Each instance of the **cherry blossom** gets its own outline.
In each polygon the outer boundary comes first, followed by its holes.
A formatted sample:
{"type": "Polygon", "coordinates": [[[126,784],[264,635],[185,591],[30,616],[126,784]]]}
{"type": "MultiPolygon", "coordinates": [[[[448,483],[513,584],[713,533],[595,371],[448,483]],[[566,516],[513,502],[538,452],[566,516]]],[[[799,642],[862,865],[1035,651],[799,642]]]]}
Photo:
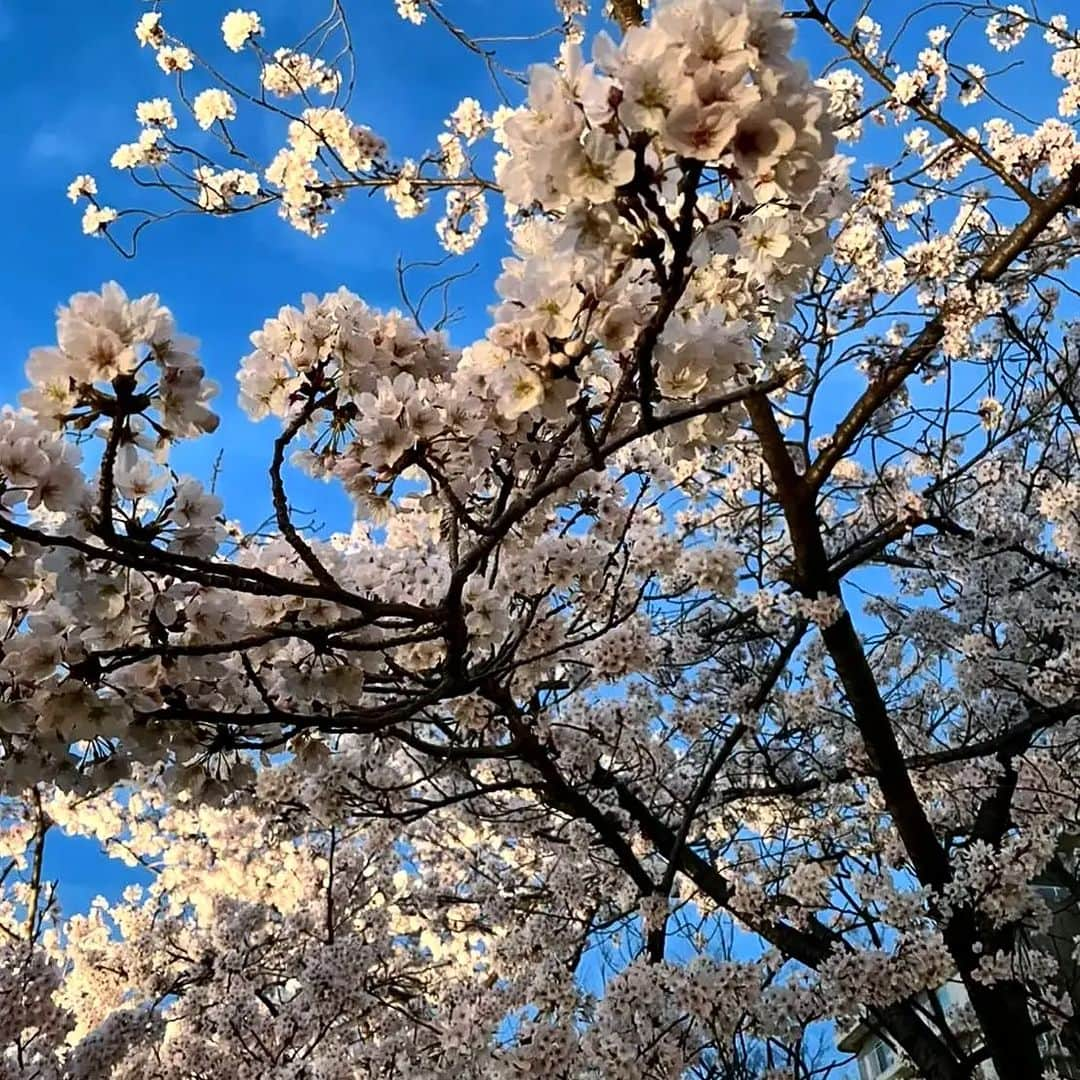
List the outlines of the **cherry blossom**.
{"type": "Polygon", "coordinates": [[[354,42],[343,3],[303,42],[281,43],[271,12],[233,11],[207,36],[193,11],[142,12],[131,48],[167,86],[140,103],[108,184],[83,172],[67,188],[88,232],[124,248],[125,231],[187,213],[275,212],[315,238],[344,200],[379,191],[402,219],[433,215],[449,256],[504,224],[507,238],[480,331],[466,339],[402,288],[400,309],[377,307],[345,287],[264,312],[235,371],[240,407],[264,435],[270,523],[239,521],[210,478],[181,471],[173,445],[214,432],[216,386],[170,308],[109,283],[60,307],[54,341],[29,354],[20,402],[0,412],[0,780],[6,801],[0,924],[6,931],[0,1061],[12,1076],[585,1077],[825,1076],[836,1062],[812,1053],[812,1033],[862,1021],[927,1078],[961,1080],[983,1059],[1009,1080],[1055,1075],[1042,1055],[1050,1036],[1080,1060],[1075,1006],[1080,651],[1075,643],[1080,547],[1080,327],[1072,310],[1080,199],[1079,45],[1065,18],[1024,3],[920,8],[757,0],[559,1],[551,34],[527,21],[503,42],[442,4],[395,1],[401,35],[441,33],[484,71],[434,110],[440,128],[394,147],[350,75],[354,42]],[[65,912],[41,869],[54,830],[89,839],[151,880],[82,912],[65,912]],[[297,470],[346,493],[352,516],[322,529],[289,498],[297,470]],[[112,210],[99,195],[130,178],[160,208],[112,210]],[[933,1009],[937,987],[962,984],[964,1009],[933,1009]],[[243,127],[265,119],[271,152],[245,148],[243,127]],[[1045,80],[1046,116],[1027,108],[1033,74],[1045,80]],[[533,52],[527,71],[504,62],[505,46],[533,52]]]}

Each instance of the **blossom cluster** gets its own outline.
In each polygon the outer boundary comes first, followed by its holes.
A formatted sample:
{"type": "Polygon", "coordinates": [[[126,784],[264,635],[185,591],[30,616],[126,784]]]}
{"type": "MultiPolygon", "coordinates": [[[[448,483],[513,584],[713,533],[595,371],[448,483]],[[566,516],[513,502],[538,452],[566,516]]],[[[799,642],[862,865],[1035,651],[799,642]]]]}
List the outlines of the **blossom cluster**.
{"type": "Polygon", "coordinates": [[[57,314],[57,345],[33,350],[25,367],[30,386],[21,396],[21,403],[43,431],[58,431],[69,426],[81,431],[102,430],[107,423],[116,431],[127,460],[134,463],[136,417],[141,417],[149,446],[166,449],[169,442],[215,431],[218,421],[207,405],[217,390],[194,353],[197,341],[179,332],[172,316],[154,293],[132,301],[116,283],[108,283],[100,293],[79,293],[57,314]]]}
{"type": "MultiPolygon", "coordinates": [[[[119,145],[110,160],[115,169],[137,173],[139,184],[182,197],[189,208],[220,215],[274,202],[288,223],[315,237],[327,228],[327,218],[347,193],[356,187],[380,188],[401,216],[414,217],[427,207],[429,191],[446,189],[446,210],[436,229],[446,249],[457,254],[474,245],[488,218],[483,191],[492,184],[477,176],[471,146],[492,128],[475,98],[465,98],[453,112],[436,148],[419,159],[392,163],[384,140],[367,126],[356,122],[347,110],[351,91],[341,62],[351,43],[344,13],[336,6],[334,14],[305,40],[318,42],[314,53],[282,46],[270,52],[262,43],[268,32],[258,11],[242,9],[227,12],[220,26],[220,39],[228,51],[253,55],[259,62],[259,82],[254,88],[220,73],[216,64],[171,32],[158,9],[142,14],[134,30],[139,45],[153,49],[160,70],[175,80],[175,96],[159,96],[139,103],[135,111],[141,129],[136,140],[119,145]],[[241,149],[238,134],[246,118],[261,109],[285,125],[284,145],[267,160],[241,149]],[[189,120],[221,145],[216,157],[211,144],[178,130],[189,120]],[[191,82],[197,78],[211,83],[192,93],[191,82]],[[339,38],[343,49],[330,55],[339,38]]],[[[86,235],[108,236],[122,246],[110,228],[125,216],[152,221],[156,210],[118,211],[97,201],[97,180],[82,175],[68,189],[72,201],[87,200],[82,225],[86,235]]]]}
{"type": "MultiPolygon", "coordinates": [[[[764,0],[672,0],[612,4],[626,31],[585,48],[575,24],[588,5],[565,0],[558,59],[532,67],[520,105],[461,99],[428,154],[394,165],[380,135],[355,120],[349,81],[310,37],[301,52],[268,52],[269,21],[243,9],[224,20],[221,44],[260,71],[256,92],[214,81],[153,11],[136,34],[190,93],[141,103],[142,134],[116,160],[143,177],[175,160],[186,101],[200,139],[233,140],[258,101],[284,110],[283,144],[270,162],[200,159],[186,200],[213,214],[267,201],[314,234],[353,188],[381,189],[405,218],[446,199],[438,236],[453,253],[468,248],[501,198],[510,235],[485,333],[466,343],[424,323],[423,304],[382,312],[345,288],[282,308],[256,331],[238,373],[241,408],[274,427],[266,453],[272,517],[253,532],[229,518],[219,492],[168,468],[170,442],[210,432],[212,383],[156,297],[130,300],[111,285],[60,310],[57,346],[31,355],[23,407],[0,415],[0,616],[0,782],[22,808],[2,846],[16,878],[0,919],[37,944],[5,989],[41,1014],[42,1059],[83,1074],[192,1076],[309,1068],[317,1075],[669,1077],[708,1072],[732,1047],[767,1040],[775,1075],[807,1075],[789,1049],[813,1023],[866,1012],[928,1075],[958,1075],[976,1038],[1003,1075],[1028,1075],[1041,1031],[1071,1033],[1068,969],[1044,947],[1057,915],[1038,889],[1050,878],[1076,890],[1080,755],[1077,417],[1080,329],[1067,318],[1078,245],[1079,144],[1068,123],[993,107],[1014,68],[986,63],[986,47],[1045,54],[1049,75],[1073,86],[1076,44],[1065,22],[1021,5],[971,5],[953,26],[860,13],[849,26],[826,4],[795,21],[764,0]],[[42,931],[51,909],[32,854],[50,824],[92,837],[155,875],[151,886],[42,931]],[[345,490],[355,515],[329,536],[289,500],[294,467],[345,490]],[[789,53],[794,26],[823,35],[839,63],[817,84],[789,53]],[[951,978],[971,997],[961,1040],[925,998],[951,978]],[[855,142],[874,124],[874,163],[837,158],[836,139],[855,142]],[[490,178],[479,175],[487,136],[499,148],[490,178]]],[[[508,68],[432,3],[400,3],[402,18],[476,48],[496,83],[508,68]]],[[[68,194],[110,229],[93,177],[81,175],[68,194]]]]}

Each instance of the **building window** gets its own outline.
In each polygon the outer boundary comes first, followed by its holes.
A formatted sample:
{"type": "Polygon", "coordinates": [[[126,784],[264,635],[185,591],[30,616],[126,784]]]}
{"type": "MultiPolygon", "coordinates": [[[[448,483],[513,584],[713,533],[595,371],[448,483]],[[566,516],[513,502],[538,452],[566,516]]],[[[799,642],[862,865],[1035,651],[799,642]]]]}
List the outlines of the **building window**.
{"type": "Polygon", "coordinates": [[[895,1063],[895,1055],[891,1047],[881,1039],[874,1039],[868,1045],[866,1051],[860,1058],[860,1071],[864,1080],[872,1080],[884,1073],[895,1063]]]}
{"type": "Polygon", "coordinates": [[[1072,895],[1070,890],[1064,886],[1042,883],[1037,883],[1034,887],[1035,892],[1039,895],[1053,908],[1068,906],[1072,895]]]}
{"type": "Polygon", "coordinates": [[[1057,1033],[1053,1031],[1047,1031],[1042,1033],[1038,1036],[1038,1040],[1040,1051],[1044,1059],[1052,1059],[1065,1056],[1065,1049],[1057,1033]]]}

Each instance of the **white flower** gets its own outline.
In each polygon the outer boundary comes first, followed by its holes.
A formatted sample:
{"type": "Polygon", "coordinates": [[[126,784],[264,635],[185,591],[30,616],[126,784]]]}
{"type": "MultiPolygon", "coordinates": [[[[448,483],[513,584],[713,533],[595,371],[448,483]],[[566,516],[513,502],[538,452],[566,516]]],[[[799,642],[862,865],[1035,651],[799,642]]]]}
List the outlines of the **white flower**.
{"type": "Polygon", "coordinates": [[[36,441],[30,438],[22,438],[14,441],[0,443],[0,471],[10,484],[20,487],[32,487],[50,471],[52,463],[48,455],[38,446],[36,441]]]}
{"type": "Polygon", "coordinates": [[[967,69],[967,74],[962,82],[958,97],[961,104],[966,105],[973,104],[983,95],[984,86],[985,69],[978,64],[968,64],[967,69]]]}
{"type": "Polygon", "coordinates": [[[988,430],[992,430],[1000,426],[1004,415],[1004,406],[995,398],[988,396],[981,399],[977,412],[983,427],[988,430]]]}
{"type": "Polygon", "coordinates": [[[676,351],[664,349],[660,351],[661,360],[657,374],[657,386],[665,398],[685,399],[693,397],[700,393],[709,382],[710,372],[707,358],[696,349],[683,349],[676,351]]]}
{"type": "Polygon", "coordinates": [[[256,196],[259,191],[259,180],[256,174],[243,170],[228,170],[219,173],[209,166],[199,166],[193,174],[199,186],[199,205],[204,209],[212,211],[226,210],[239,195],[256,196]]]}
{"type": "Polygon", "coordinates": [[[163,487],[168,479],[167,474],[159,470],[155,470],[149,458],[140,456],[132,462],[126,463],[116,469],[116,488],[119,494],[125,498],[133,500],[144,498],[163,487]]]}
{"type": "Polygon", "coordinates": [[[333,94],[338,90],[341,80],[340,74],[320,58],[313,58],[305,53],[281,48],[275,51],[273,59],[264,66],[261,76],[263,87],[280,97],[288,97],[312,89],[324,94],[333,94]]]}
{"type": "Polygon", "coordinates": [[[440,166],[445,175],[449,178],[457,178],[461,176],[467,166],[468,160],[460,138],[455,134],[448,132],[438,134],[438,141],[441,154],[440,166]]]}
{"type": "Polygon", "coordinates": [[[746,220],[742,226],[740,236],[742,243],[742,256],[750,267],[760,273],[767,273],[776,261],[783,257],[790,247],[791,241],[785,217],[779,214],[770,216],[758,214],[746,220]]]}
{"type": "Polygon", "coordinates": [[[796,130],[787,120],[766,106],[761,106],[753,111],[740,122],[732,146],[735,164],[746,177],[756,177],[771,170],[795,147],[798,137],[796,130]]]}
{"type": "Polygon", "coordinates": [[[513,420],[539,406],[544,398],[544,387],[541,378],[533,369],[518,361],[511,359],[502,367],[492,373],[491,380],[493,388],[497,396],[496,407],[500,415],[508,419],[513,420]]]}
{"type": "Polygon", "coordinates": [[[1002,52],[1009,51],[1021,42],[1027,31],[1028,17],[1023,7],[1016,4],[1009,4],[1005,11],[994,14],[987,22],[986,34],[995,49],[1002,52]]]}
{"type": "Polygon", "coordinates": [[[488,218],[487,205],[482,192],[471,194],[454,189],[447,194],[445,216],[436,224],[436,231],[445,249],[453,254],[462,254],[470,249],[479,238],[488,218]]]}
{"type": "Polygon", "coordinates": [[[215,122],[236,119],[236,103],[229,93],[219,88],[212,88],[201,92],[195,98],[192,104],[192,111],[198,125],[204,130],[208,130],[215,122]]]}
{"type": "Polygon", "coordinates": [[[136,115],[139,122],[142,126],[174,129],[178,126],[171,102],[166,98],[160,97],[147,101],[139,102],[136,108],[136,115]]]}
{"type": "Polygon", "coordinates": [[[76,387],[86,368],[77,358],[72,358],[55,348],[39,348],[31,351],[25,370],[32,387],[20,394],[20,403],[36,415],[43,426],[58,427],[63,417],[71,411],[78,398],[76,387]]]}
{"type": "Polygon", "coordinates": [[[198,480],[190,477],[182,477],[175,485],[170,518],[178,525],[187,527],[208,526],[222,511],[223,507],[222,500],[217,496],[206,491],[198,480]]]}
{"type": "Polygon", "coordinates": [[[583,144],[569,143],[564,158],[557,171],[564,176],[565,191],[573,198],[580,198],[596,203],[607,202],[614,197],[616,188],[629,182],[634,176],[634,156],[632,151],[620,148],[612,136],[600,131],[592,131],[587,135],[583,144]]]}
{"type": "Polygon", "coordinates": [[[407,159],[401,167],[396,180],[384,188],[385,195],[393,203],[395,211],[400,218],[407,219],[415,217],[424,211],[425,197],[423,190],[414,182],[418,172],[415,162],[407,159]]]}
{"type": "Polygon", "coordinates": [[[77,503],[84,486],[83,477],[75,466],[65,461],[58,461],[53,464],[48,473],[41,477],[36,488],[27,499],[27,507],[31,510],[43,505],[49,510],[58,511],[71,508],[77,503]]]}
{"type": "Polygon", "coordinates": [[[136,142],[120,145],[110,159],[110,164],[116,169],[127,170],[142,166],[159,164],[167,159],[168,149],[160,145],[161,130],[154,127],[143,129],[136,142]]]}
{"type": "Polygon", "coordinates": [[[925,76],[923,72],[903,72],[896,76],[892,97],[898,104],[905,105],[913,101],[923,88],[925,81],[925,76]]]}
{"type": "Polygon", "coordinates": [[[183,46],[167,47],[158,48],[156,59],[160,68],[168,74],[179,72],[190,71],[193,66],[193,55],[190,50],[183,46]]]}
{"type": "Polygon", "coordinates": [[[1067,32],[1068,26],[1067,17],[1062,14],[1054,14],[1048,21],[1047,28],[1044,34],[1044,38],[1047,43],[1056,47],[1064,47],[1068,42],[1067,32]]]}
{"type": "Polygon", "coordinates": [[[149,45],[157,48],[164,44],[165,36],[164,30],[161,24],[161,14],[157,12],[148,12],[141,16],[136,25],[134,32],[137,39],[142,47],[149,45]]]}
{"type": "Polygon", "coordinates": [[[413,434],[401,426],[395,418],[377,415],[357,427],[357,434],[364,445],[363,456],[365,461],[376,469],[391,468],[416,440],[413,434]]]}
{"type": "Polygon", "coordinates": [[[107,226],[118,218],[118,212],[110,207],[105,206],[99,207],[91,205],[86,208],[82,220],[82,229],[85,235],[99,235],[105,230],[107,226]]]}
{"type": "Polygon", "coordinates": [[[474,142],[486,132],[489,126],[480,103],[474,98],[469,97],[462,100],[450,115],[448,126],[470,144],[474,142]]]}
{"type": "Polygon", "coordinates": [[[416,25],[420,25],[426,19],[426,12],[422,11],[421,0],[396,0],[396,5],[397,11],[400,17],[416,25]]]}
{"type": "Polygon", "coordinates": [[[700,160],[712,160],[720,156],[727,148],[736,132],[738,124],[738,113],[725,102],[718,102],[704,107],[697,101],[678,105],[667,114],[663,129],[664,140],[671,149],[684,156],[700,160]]]}
{"type": "Polygon", "coordinates": [[[258,13],[254,11],[246,11],[238,9],[227,14],[223,20],[221,28],[225,43],[233,52],[240,52],[250,39],[262,33],[263,29],[258,13]]]}
{"type": "Polygon", "coordinates": [[[91,197],[97,194],[97,187],[95,178],[88,174],[80,174],[70,183],[67,189],[67,199],[76,204],[81,197],[91,197]]]}

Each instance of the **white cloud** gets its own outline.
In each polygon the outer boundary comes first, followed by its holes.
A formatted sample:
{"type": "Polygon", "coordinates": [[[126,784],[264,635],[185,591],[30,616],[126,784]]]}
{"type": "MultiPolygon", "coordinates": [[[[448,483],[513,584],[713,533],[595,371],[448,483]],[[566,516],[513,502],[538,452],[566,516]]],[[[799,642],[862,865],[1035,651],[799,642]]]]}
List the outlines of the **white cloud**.
{"type": "Polygon", "coordinates": [[[51,128],[43,128],[34,133],[27,148],[27,157],[31,163],[72,163],[83,155],[77,140],[59,130],[51,128]]]}

